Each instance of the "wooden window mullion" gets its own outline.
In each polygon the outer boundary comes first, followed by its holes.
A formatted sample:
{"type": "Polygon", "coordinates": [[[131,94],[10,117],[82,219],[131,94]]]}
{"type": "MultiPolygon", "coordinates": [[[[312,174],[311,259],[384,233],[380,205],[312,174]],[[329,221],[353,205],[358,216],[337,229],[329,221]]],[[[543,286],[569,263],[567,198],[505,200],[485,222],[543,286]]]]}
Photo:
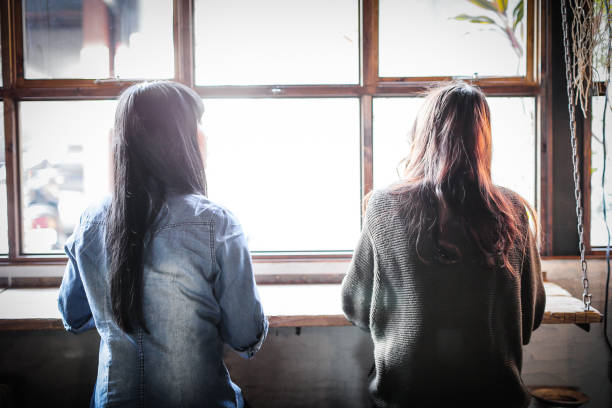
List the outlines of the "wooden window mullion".
{"type": "Polygon", "coordinates": [[[194,43],[193,34],[194,36],[193,0],[174,0],[173,5],[174,15],[173,19],[174,25],[173,29],[174,35],[174,54],[175,78],[180,82],[188,86],[194,87],[194,62],[193,57],[194,43]]]}
{"type": "Polygon", "coordinates": [[[379,30],[379,0],[362,0],[361,11],[361,40],[360,44],[361,74],[361,83],[371,93],[378,82],[379,30]]]}
{"type": "Polygon", "coordinates": [[[20,78],[23,78],[23,49],[21,27],[21,0],[7,0],[0,13],[2,30],[1,31],[2,55],[3,99],[4,137],[7,200],[8,252],[9,263],[16,260],[21,252],[21,211],[20,204],[19,147],[17,131],[17,100],[14,93],[20,78]]]}
{"type": "Polygon", "coordinates": [[[360,147],[361,155],[360,159],[361,165],[361,196],[362,200],[373,188],[373,97],[370,95],[363,95],[360,99],[360,115],[361,119],[360,132],[360,147]]]}
{"type": "Polygon", "coordinates": [[[6,173],[8,233],[9,251],[9,261],[15,261],[21,254],[21,214],[20,197],[19,156],[19,141],[17,135],[18,106],[15,100],[11,98],[3,99],[4,122],[6,173]]]}
{"type": "Polygon", "coordinates": [[[360,97],[360,173],[361,200],[373,189],[373,98],[378,82],[378,50],[379,44],[378,40],[379,0],[362,0],[360,6],[360,82],[363,93],[360,97]]]}
{"type": "Polygon", "coordinates": [[[526,46],[526,79],[528,83],[534,83],[538,80],[536,75],[537,69],[535,63],[538,59],[535,53],[536,48],[535,45],[535,24],[536,10],[541,7],[540,4],[540,0],[534,0],[529,2],[527,7],[526,46]]]}

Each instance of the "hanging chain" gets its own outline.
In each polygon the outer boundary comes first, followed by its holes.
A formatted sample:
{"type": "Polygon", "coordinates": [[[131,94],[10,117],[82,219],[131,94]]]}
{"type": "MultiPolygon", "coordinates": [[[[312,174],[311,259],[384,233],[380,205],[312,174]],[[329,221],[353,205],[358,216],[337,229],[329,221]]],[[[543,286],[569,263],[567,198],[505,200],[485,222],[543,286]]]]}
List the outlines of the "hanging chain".
{"type": "Polygon", "coordinates": [[[585,311],[590,310],[592,295],[589,291],[589,282],[587,274],[587,265],[585,257],[586,250],[584,240],[583,210],[582,205],[582,195],[580,183],[580,176],[579,159],[576,132],[575,105],[573,83],[571,69],[570,45],[569,40],[566,4],[566,0],[561,0],[563,33],[563,38],[565,54],[566,77],[568,100],[568,107],[570,119],[570,125],[573,171],[573,176],[575,187],[574,192],[576,203],[577,227],[579,238],[579,248],[582,274],[583,296],[582,295],[585,311]]]}

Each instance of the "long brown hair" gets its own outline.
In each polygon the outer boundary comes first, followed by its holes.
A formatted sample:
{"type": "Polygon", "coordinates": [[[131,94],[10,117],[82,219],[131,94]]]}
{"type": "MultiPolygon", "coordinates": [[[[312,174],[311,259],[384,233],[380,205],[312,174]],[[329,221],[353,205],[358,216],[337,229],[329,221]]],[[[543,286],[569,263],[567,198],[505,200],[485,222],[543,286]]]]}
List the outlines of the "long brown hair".
{"type": "Polygon", "coordinates": [[[462,82],[453,82],[430,91],[414,123],[411,133],[411,151],[406,159],[403,180],[392,188],[392,192],[400,197],[400,209],[408,234],[416,240],[415,248],[418,256],[423,262],[454,263],[462,260],[466,248],[471,247],[477,258],[489,266],[503,266],[515,273],[509,261],[510,250],[518,244],[522,243],[526,235],[525,208],[529,210],[535,223],[535,213],[529,204],[518,195],[506,192],[492,184],[491,173],[492,144],[489,107],[484,94],[475,86],[462,82]],[[459,235],[450,232],[460,231],[459,235]]]}

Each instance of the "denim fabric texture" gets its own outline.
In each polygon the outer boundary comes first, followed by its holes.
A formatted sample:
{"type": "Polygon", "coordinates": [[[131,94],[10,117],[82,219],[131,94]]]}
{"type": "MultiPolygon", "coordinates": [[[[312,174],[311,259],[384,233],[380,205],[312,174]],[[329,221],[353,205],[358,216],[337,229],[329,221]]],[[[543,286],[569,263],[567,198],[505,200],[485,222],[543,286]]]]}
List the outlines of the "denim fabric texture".
{"type": "Polygon", "coordinates": [[[232,382],[222,357],[224,343],[246,358],[251,358],[259,349],[267,334],[268,324],[261,305],[254,278],[246,238],[239,223],[231,213],[200,195],[171,196],[167,201],[145,243],[143,282],[143,312],[148,334],[141,328],[127,335],[118,327],[112,316],[106,249],[104,242],[106,213],[110,203],[108,198],[86,210],[64,248],[69,259],[59,293],[58,306],[66,329],[75,334],[96,328],[100,336],[98,371],[92,403],[95,407],[117,406],[176,407],[244,407],[244,402],[240,388],[232,382]]]}

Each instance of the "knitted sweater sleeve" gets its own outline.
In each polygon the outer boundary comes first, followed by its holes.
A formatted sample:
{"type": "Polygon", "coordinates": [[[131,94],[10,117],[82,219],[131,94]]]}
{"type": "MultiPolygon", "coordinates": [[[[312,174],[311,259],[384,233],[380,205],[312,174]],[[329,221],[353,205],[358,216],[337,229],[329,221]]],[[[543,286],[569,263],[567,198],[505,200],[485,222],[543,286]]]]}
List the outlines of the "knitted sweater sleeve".
{"type": "Polygon", "coordinates": [[[525,252],[521,268],[521,295],[522,339],[524,345],[528,344],[530,340],[532,331],[539,327],[543,318],[546,299],[541,271],[540,258],[539,252],[531,228],[527,227],[527,236],[525,252]]]}
{"type": "Polygon", "coordinates": [[[342,301],[344,313],[347,319],[357,326],[367,331],[370,331],[370,312],[373,287],[375,260],[373,243],[368,226],[368,212],[366,212],[362,231],[351,261],[348,272],[343,280],[342,287],[342,301]]]}

